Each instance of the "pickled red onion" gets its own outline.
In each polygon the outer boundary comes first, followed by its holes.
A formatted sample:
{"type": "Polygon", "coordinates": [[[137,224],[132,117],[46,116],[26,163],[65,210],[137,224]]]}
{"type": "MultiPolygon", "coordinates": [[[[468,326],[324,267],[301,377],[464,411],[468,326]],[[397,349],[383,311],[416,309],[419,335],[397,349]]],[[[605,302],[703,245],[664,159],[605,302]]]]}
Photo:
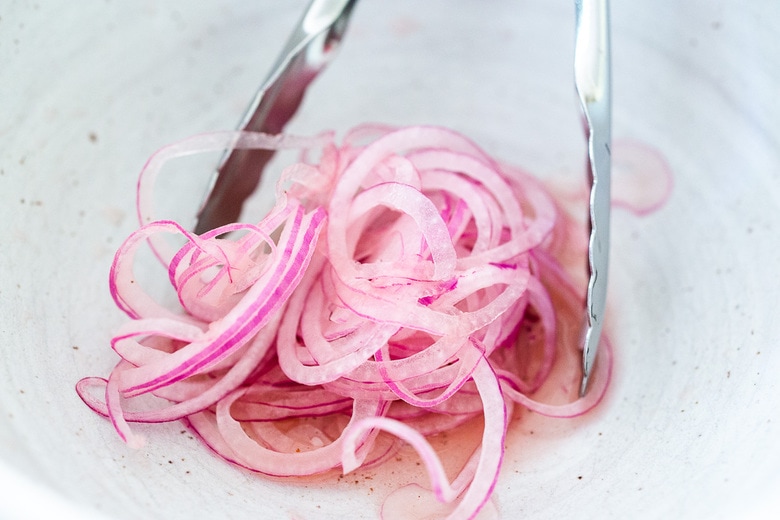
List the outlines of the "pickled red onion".
{"type": "Polygon", "coordinates": [[[487,502],[498,480],[507,429],[515,404],[550,416],[570,417],[584,413],[601,401],[612,369],[609,343],[603,348],[588,397],[577,400],[579,350],[560,330],[578,328],[583,297],[569,273],[555,258],[570,221],[560,213],[541,183],[520,170],[502,166],[464,136],[445,128],[364,126],[350,131],[339,146],[328,133],[314,138],[235,133],[200,135],[162,149],[144,166],[138,185],[138,213],[142,226],[120,246],[110,271],[110,291],[118,307],[131,318],[110,342],[120,359],[108,379],[91,377],[80,380],[75,388],[89,408],[110,418],[120,437],[134,448],[142,443],[128,423],[185,420],[210,448],[230,462],[255,471],[276,476],[310,475],[342,466],[344,472],[384,459],[392,448],[378,433],[385,430],[415,448],[428,471],[435,498],[455,504],[448,518],[473,518],[487,502]],[[167,161],[181,155],[230,148],[300,149],[303,160],[281,172],[275,207],[257,224],[232,224],[196,237],[175,222],[154,220],[153,183],[167,161]],[[481,415],[485,418],[482,443],[451,482],[426,438],[481,415]],[[148,241],[164,266],[181,308],[172,309],[158,302],[136,282],[133,266],[138,249],[148,241]],[[133,407],[137,397],[158,396],[156,408],[133,407]],[[174,248],[164,237],[174,234],[185,244],[174,248]],[[537,401],[552,388],[559,394],[551,401],[537,401]],[[307,158],[316,151],[321,159],[315,163],[307,158]]]}

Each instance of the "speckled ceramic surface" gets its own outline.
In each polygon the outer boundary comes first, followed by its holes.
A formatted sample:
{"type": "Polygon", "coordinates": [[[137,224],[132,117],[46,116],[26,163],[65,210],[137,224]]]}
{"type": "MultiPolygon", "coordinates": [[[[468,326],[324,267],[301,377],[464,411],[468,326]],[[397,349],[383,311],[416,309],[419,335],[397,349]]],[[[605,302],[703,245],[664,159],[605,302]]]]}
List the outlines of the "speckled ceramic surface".
{"type": "MultiPolygon", "coordinates": [[[[0,519],[56,517],[108,519],[261,518],[373,518],[394,482],[377,474],[374,483],[281,483],[250,475],[217,460],[176,424],[141,429],[149,441],[140,452],[125,448],[105,421],[86,410],[72,388],[81,376],[106,373],[114,360],[106,342],[123,318],[110,301],[105,280],[114,249],[134,227],[134,189],[137,173],[149,154],[167,142],[196,133],[233,127],[303,7],[303,2],[56,2],[6,2],[0,12],[0,412],[0,519]]],[[[646,219],[615,211],[609,321],[617,351],[616,376],[607,400],[592,418],[574,423],[532,420],[514,434],[494,500],[502,518],[731,518],[780,512],[780,405],[777,300],[780,290],[780,4],[771,0],[613,2],[615,137],[657,150],[672,170],[675,188],[666,206],[646,219]]],[[[290,130],[300,133],[345,129],[364,120],[401,124],[437,123],[464,131],[495,155],[545,176],[582,177],[584,147],[571,76],[573,9],[569,3],[534,0],[474,2],[464,0],[416,2],[361,2],[341,54],[316,85],[290,130]]],[[[200,189],[195,180],[172,190],[174,202],[196,204],[200,189]]]]}

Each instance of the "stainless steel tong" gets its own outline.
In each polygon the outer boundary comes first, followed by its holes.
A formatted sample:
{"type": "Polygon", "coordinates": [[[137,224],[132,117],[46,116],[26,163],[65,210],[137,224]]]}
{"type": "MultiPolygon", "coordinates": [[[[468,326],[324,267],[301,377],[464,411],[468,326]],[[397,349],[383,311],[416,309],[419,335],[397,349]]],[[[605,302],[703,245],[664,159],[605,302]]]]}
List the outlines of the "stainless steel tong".
{"type": "MultiPolygon", "coordinates": [[[[357,0],[312,0],[290,36],[270,72],[247,109],[238,126],[240,130],[277,134],[281,132],[300,106],[307,87],[332,58],[343,37],[352,11],[357,0]]],[[[225,152],[219,162],[198,214],[194,232],[199,234],[238,220],[244,202],[257,188],[263,169],[274,155],[273,151],[232,149],[225,152]]]]}
{"type": "Polygon", "coordinates": [[[607,287],[609,252],[611,157],[611,73],[609,0],[575,0],[575,83],[582,107],[588,140],[588,158],[591,187],[589,201],[590,231],[588,254],[590,276],[587,293],[580,396],[586,394],[603,326],[607,287]]]}
{"type": "MultiPolygon", "coordinates": [[[[583,348],[581,395],[586,393],[602,329],[605,305],[609,248],[611,92],[608,0],[575,0],[575,81],[587,126],[589,169],[591,183],[590,202],[590,233],[588,259],[590,269],[583,348]]],[[[351,14],[357,0],[312,0],[295,28],[276,62],[240,122],[239,129],[273,134],[280,133],[298,109],[308,86],[329,62],[343,37],[351,14]]],[[[237,220],[244,202],[258,186],[263,169],[273,156],[273,151],[233,149],[226,152],[220,160],[198,216],[195,231],[200,233],[237,220]]]]}

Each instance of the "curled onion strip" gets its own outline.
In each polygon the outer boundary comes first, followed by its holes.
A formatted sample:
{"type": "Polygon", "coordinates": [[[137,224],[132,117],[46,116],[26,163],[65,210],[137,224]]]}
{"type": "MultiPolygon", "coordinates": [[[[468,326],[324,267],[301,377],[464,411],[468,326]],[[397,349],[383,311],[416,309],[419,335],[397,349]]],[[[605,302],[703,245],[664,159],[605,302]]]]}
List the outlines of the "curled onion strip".
{"type": "Polygon", "coordinates": [[[484,505],[491,494],[498,475],[503,457],[506,428],[506,410],[498,381],[488,362],[482,356],[474,371],[473,378],[483,402],[485,422],[481,447],[472,459],[476,461],[476,467],[472,464],[467,464],[452,484],[448,480],[439,457],[424,437],[414,429],[397,420],[381,417],[364,419],[355,424],[348,433],[343,446],[342,463],[345,473],[352,471],[362,464],[356,453],[357,440],[368,431],[375,429],[381,429],[400,437],[417,451],[428,472],[433,492],[437,499],[443,502],[451,502],[467,489],[462,500],[448,518],[453,520],[473,518],[484,505]]]}

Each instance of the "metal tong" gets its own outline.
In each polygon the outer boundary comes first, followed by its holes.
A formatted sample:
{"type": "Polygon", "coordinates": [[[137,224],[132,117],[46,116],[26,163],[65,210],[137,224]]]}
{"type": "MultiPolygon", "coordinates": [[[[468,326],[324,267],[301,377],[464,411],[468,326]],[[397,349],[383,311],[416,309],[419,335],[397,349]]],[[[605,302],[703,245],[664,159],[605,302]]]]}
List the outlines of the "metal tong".
{"type": "MultiPolygon", "coordinates": [[[[605,306],[609,249],[611,104],[608,0],[575,0],[575,82],[587,127],[589,168],[591,185],[590,200],[590,233],[588,257],[590,277],[587,293],[586,323],[583,341],[582,377],[580,395],[585,395],[601,335],[605,306]]],[[[288,40],[279,57],[242,118],[238,127],[242,130],[275,134],[281,132],[300,106],[307,87],[329,62],[342,39],[357,0],[312,0],[288,40]]],[[[263,169],[273,156],[273,151],[232,149],[225,152],[218,165],[198,215],[195,231],[200,233],[238,220],[244,202],[258,186],[263,169]]]]}
{"type": "Polygon", "coordinates": [[[575,84],[582,107],[588,140],[588,158],[590,178],[590,194],[589,201],[590,233],[588,249],[588,259],[590,274],[587,292],[580,397],[586,394],[590,376],[595,360],[604,320],[607,287],[609,250],[611,158],[611,74],[609,0],[575,0],[575,84]]]}
{"type": "MultiPolygon", "coordinates": [[[[266,79],[262,84],[238,125],[239,130],[272,134],[281,133],[300,105],[307,87],[331,60],[343,37],[352,11],[357,0],[312,0],[290,36],[266,79]]],[[[198,214],[194,231],[199,234],[238,220],[244,202],[257,188],[264,168],[274,155],[274,151],[233,149],[225,152],[219,162],[198,214]]]]}

